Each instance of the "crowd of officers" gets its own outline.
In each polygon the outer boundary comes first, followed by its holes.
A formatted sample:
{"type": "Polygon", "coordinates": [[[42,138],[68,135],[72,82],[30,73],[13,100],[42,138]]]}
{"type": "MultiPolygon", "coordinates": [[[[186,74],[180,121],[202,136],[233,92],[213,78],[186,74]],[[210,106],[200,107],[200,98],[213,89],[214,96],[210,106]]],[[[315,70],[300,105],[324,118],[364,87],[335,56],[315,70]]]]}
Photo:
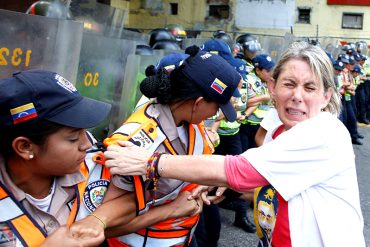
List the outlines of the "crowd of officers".
{"type": "Polygon", "coordinates": [[[357,122],[366,125],[370,124],[368,117],[370,117],[370,65],[367,61],[368,57],[361,53],[361,47],[354,44],[348,44],[343,47],[343,53],[340,54],[336,60],[328,54],[332,60],[335,71],[335,75],[334,77],[338,90],[342,97],[342,111],[339,117],[347,128],[351,136],[353,145],[362,145],[362,143],[359,139],[365,138],[357,132],[357,122]]]}

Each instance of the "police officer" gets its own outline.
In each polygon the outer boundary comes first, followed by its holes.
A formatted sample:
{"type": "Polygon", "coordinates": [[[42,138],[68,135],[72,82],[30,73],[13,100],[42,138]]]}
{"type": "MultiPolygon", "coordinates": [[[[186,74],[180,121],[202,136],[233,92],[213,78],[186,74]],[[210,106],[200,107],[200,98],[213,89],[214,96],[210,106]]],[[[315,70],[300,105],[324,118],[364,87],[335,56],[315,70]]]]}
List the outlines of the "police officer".
{"type": "Polygon", "coordinates": [[[247,67],[247,71],[248,73],[252,71],[253,71],[254,67],[252,61],[252,59],[256,56],[257,52],[261,50],[261,46],[260,44],[254,36],[248,33],[241,35],[236,39],[236,42],[240,44],[243,49],[243,58],[246,62],[247,67]]]}

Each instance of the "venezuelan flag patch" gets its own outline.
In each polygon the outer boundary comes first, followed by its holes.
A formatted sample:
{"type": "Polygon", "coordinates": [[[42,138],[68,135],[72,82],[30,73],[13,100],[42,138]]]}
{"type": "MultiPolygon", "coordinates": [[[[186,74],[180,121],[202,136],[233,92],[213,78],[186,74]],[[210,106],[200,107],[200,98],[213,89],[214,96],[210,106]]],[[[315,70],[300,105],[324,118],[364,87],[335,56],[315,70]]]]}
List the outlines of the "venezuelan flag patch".
{"type": "Polygon", "coordinates": [[[13,119],[13,123],[16,124],[26,121],[30,119],[35,118],[38,116],[35,108],[33,103],[29,103],[24,105],[23,105],[16,108],[10,109],[10,113],[11,113],[13,119]]]}
{"type": "Polygon", "coordinates": [[[211,84],[211,88],[212,88],[220,94],[224,93],[222,92],[227,88],[227,84],[226,86],[222,81],[217,78],[216,78],[214,82],[211,84]]]}
{"type": "Polygon", "coordinates": [[[170,65],[163,67],[165,68],[167,72],[171,72],[175,69],[175,65],[170,65]]]}

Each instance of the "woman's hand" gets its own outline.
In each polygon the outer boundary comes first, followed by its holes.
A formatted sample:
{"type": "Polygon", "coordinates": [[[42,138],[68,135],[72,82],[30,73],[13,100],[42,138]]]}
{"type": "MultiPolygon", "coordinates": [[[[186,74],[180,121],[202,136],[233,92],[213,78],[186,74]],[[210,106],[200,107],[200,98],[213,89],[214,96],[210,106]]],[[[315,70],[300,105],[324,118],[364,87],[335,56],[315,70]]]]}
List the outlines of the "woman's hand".
{"type": "Polygon", "coordinates": [[[104,231],[105,226],[103,226],[103,223],[93,216],[88,216],[83,219],[73,223],[70,227],[70,231],[73,237],[76,238],[80,239],[80,238],[84,239],[95,238],[103,237],[103,239],[105,238],[104,231]]]}
{"type": "Polygon", "coordinates": [[[171,216],[172,218],[176,218],[187,217],[199,214],[202,211],[203,207],[203,202],[200,198],[194,199],[188,199],[191,194],[189,191],[182,191],[175,200],[170,203],[166,204],[165,206],[169,207],[169,210],[171,210],[171,216]]]}
{"type": "Polygon", "coordinates": [[[127,141],[117,141],[120,146],[116,145],[112,145],[107,148],[107,151],[104,152],[105,162],[106,167],[110,169],[110,173],[113,175],[145,175],[146,173],[148,160],[152,154],[152,153],[127,141]]]}
{"type": "Polygon", "coordinates": [[[189,200],[192,199],[196,199],[201,198],[204,203],[208,205],[212,204],[210,203],[216,204],[221,202],[225,198],[223,195],[224,191],[228,188],[224,187],[219,187],[207,186],[199,185],[198,187],[193,190],[191,194],[188,198],[189,200]],[[213,195],[209,195],[209,191],[210,192],[213,191],[216,193],[213,195]]]}
{"type": "Polygon", "coordinates": [[[62,226],[55,231],[55,232],[48,236],[45,240],[40,246],[41,247],[47,247],[51,246],[60,247],[80,247],[93,246],[97,246],[103,242],[104,240],[104,234],[97,235],[93,237],[91,236],[80,236],[80,237],[73,235],[71,231],[69,230],[67,226],[62,226]]]}

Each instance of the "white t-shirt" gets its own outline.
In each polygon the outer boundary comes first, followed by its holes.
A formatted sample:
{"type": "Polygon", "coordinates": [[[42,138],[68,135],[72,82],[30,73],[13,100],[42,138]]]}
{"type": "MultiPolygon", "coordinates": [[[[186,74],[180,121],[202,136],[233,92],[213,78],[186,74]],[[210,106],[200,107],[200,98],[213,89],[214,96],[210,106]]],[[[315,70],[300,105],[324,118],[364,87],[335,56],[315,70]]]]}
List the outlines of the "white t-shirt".
{"type": "Polygon", "coordinates": [[[363,231],[363,219],[360,204],[354,154],[349,133],[343,124],[333,115],[323,112],[318,116],[300,123],[289,130],[279,135],[274,141],[267,143],[260,147],[248,150],[243,154],[259,173],[268,180],[288,203],[289,213],[289,223],[292,245],[301,247],[308,246],[365,246],[363,231]]]}
{"type": "Polygon", "coordinates": [[[278,115],[276,108],[272,108],[274,107],[270,108],[268,112],[259,125],[267,131],[264,139],[264,143],[268,142],[272,140],[272,135],[278,126],[279,127],[282,123],[278,115]]]}

